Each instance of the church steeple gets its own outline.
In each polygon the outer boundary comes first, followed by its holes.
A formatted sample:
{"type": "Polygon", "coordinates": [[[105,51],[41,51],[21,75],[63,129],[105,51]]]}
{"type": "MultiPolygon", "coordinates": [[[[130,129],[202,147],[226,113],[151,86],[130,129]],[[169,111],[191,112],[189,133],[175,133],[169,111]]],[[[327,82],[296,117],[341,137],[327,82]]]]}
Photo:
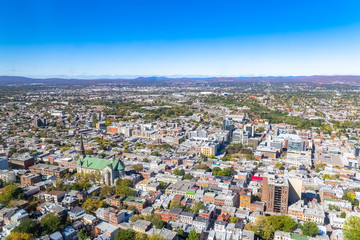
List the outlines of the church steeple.
{"type": "Polygon", "coordinates": [[[87,156],[85,154],[85,148],[84,147],[82,135],[81,134],[80,145],[80,152],[79,152],[82,157],[83,157],[87,156]]]}

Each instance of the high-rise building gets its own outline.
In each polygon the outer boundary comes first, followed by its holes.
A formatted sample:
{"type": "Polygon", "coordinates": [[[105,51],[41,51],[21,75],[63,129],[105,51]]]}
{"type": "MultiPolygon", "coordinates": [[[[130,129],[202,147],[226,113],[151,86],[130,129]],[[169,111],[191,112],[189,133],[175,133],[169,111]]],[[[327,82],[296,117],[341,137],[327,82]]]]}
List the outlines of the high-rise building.
{"type": "Polygon", "coordinates": [[[255,127],[253,123],[249,124],[248,124],[244,126],[244,131],[248,132],[248,133],[250,137],[254,137],[255,135],[255,127]]]}
{"type": "Polygon", "coordinates": [[[305,141],[304,141],[299,138],[300,139],[294,140],[295,139],[290,139],[288,142],[288,146],[287,150],[290,151],[294,151],[299,152],[304,151],[306,150],[306,146],[305,141]]]}
{"type": "Polygon", "coordinates": [[[237,130],[233,131],[232,136],[232,142],[236,143],[240,143],[244,145],[247,145],[248,143],[249,136],[248,132],[246,132],[241,129],[235,129],[237,130]]]}
{"type": "Polygon", "coordinates": [[[360,156],[360,145],[355,145],[354,148],[354,154],[356,157],[360,156]]]}
{"type": "Polygon", "coordinates": [[[270,212],[274,212],[278,213],[287,214],[288,209],[289,195],[289,183],[287,179],[283,177],[273,176],[275,175],[269,175],[269,176],[263,178],[262,200],[266,203],[266,211],[270,212]]]}
{"type": "Polygon", "coordinates": [[[291,204],[296,202],[300,200],[301,200],[302,189],[303,183],[301,177],[290,177],[288,178],[289,184],[289,201],[291,204]]]}
{"type": "Polygon", "coordinates": [[[223,129],[224,131],[228,131],[232,132],[234,128],[233,119],[231,118],[225,118],[223,121],[223,129]]]}
{"type": "Polygon", "coordinates": [[[46,120],[46,118],[40,119],[41,118],[37,118],[33,120],[33,126],[37,128],[38,127],[45,126],[47,125],[46,120]]]}

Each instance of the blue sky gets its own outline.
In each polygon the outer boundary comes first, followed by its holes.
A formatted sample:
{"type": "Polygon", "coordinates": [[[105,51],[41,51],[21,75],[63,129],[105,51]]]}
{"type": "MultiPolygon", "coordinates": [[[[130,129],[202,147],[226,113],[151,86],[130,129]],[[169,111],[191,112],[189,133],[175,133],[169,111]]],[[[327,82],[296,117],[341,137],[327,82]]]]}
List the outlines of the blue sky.
{"type": "Polygon", "coordinates": [[[82,77],[105,76],[109,77],[128,76],[151,76],[155,75],[170,76],[227,76],[306,75],[325,74],[329,75],[342,74],[360,74],[360,1],[306,0],[299,1],[287,0],[236,0],[232,1],[172,0],[161,1],[117,0],[92,1],[46,0],[1,0],[0,5],[0,75],[18,75],[36,77],[61,76],[82,77]]]}

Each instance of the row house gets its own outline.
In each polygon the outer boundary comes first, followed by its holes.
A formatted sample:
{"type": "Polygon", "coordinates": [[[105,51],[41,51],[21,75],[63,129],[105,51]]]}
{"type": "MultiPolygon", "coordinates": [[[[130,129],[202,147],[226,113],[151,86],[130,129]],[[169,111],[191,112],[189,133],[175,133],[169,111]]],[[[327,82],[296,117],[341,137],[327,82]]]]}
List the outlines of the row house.
{"type": "Polygon", "coordinates": [[[132,227],[134,231],[138,232],[145,233],[152,227],[152,223],[149,221],[141,220],[137,220],[133,225],[132,227]]]}
{"type": "Polygon", "coordinates": [[[258,201],[254,201],[256,202],[250,204],[250,211],[253,212],[257,211],[260,212],[264,212],[265,210],[265,202],[258,201]]]}
{"type": "Polygon", "coordinates": [[[194,224],[193,223],[193,220],[195,216],[195,214],[191,212],[188,212],[184,211],[179,214],[180,220],[180,222],[189,224],[190,225],[194,224]]]}
{"type": "Polygon", "coordinates": [[[235,193],[234,194],[228,195],[225,196],[225,206],[236,207],[240,206],[239,205],[239,194],[235,193]]]}
{"type": "Polygon", "coordinates": [[[215,204],[215,201],[216,193],[210,192],[206,192],[208,193],[205,193],[203,197],[203,201],[206,203],[211,203],[215,204]]]}
{"type": "Polygon", "coordinates": [[[197,232],[201,233],[203,231],[207,231],[207,230],[209,226],[209,219],[205,217],[197,216],[193,221],[193,225],[195,228],[197,232]]]}
{"type": "Polygon", "coordinates": [[[178,221],[179,219],[180,214],[182,211],[182,209],[180,208],[172,208],[169,213],[169,219],[172,221],[178,221]]]}
{"type": "Polygon", "coordinates": [[[169,210],[163,209],[165,210],[159,211],[155,211],[154,214],[161,216],[162,220],[166,222],[169,222],[170,220],[169,210]]]}

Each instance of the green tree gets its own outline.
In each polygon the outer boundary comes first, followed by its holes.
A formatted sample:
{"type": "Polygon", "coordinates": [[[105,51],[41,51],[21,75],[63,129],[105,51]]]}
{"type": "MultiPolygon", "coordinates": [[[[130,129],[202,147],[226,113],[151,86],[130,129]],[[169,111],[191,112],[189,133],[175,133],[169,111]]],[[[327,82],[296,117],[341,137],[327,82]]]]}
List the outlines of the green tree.
{"type": "Polygon", "coordinates": [[[145,216],[145,220],[150,221],[151,221],[151,222],[155,228],[160,229],[162,229],[164,227],[164,223],[161,216],[156,214],[153,214],[145,216]]]}
{"type": "Polygon", "coordinates": [[[170,209],[175,208],[173,207],[178,208],[183,208],[183,204],[182,206],[181,202],[174,200],[170,203],[170,209]]]}
{"type": "Polygon", "coordinates": [[[345,222],[342,230],[344,235],[344,240],[360,240],[360,217],[352,216],[345,221],[345,222]]]}
{"type": "Polygon", "coordinates": [[[347,213],[343,212],[340,214],[340,218],[346,218],[346,214],[347,213]]]}
{"type": "Polygon", "coordinates": [[[164,237],[159,234],[158,234],[151,236],[149,240],[166,240],[164,237]]]}
{"type": "Polygon", "coordinates": [[[295,229],[296,225],[296,223],[291,217],[283,215],[273,215],[269,216],[260,216],[255,220],[254,224],[250,224],[246,226],[246,230],[250,230],[253,231],[262,238],[265,239],[270,239],[273,235],[274,232],[278,230],[287,232],[291,232],[295,229]]]}
{"type": "Polygon", "coordinates": [[[212,170],[213,175],[217,175],[218,172],[222,170],[221,169],[220,167],[214,167],[212,170]]]}
{"type": "Polygon", "coordinates": [[[317,226],[316,223],[312,222],[308,222],[304,223],[305,224],[299,226],[299,227],[302,231],[304,235],[308,236],[313,237],[317,235],[319,231],[317,226]]]}
{"type": "Polygon", "coordinates": [[[180,238],[178,239],[186,239],[186,235],[187,235],[183,229],[179,228],[173,230],[178,234],[176,235],[180,238]]]}
{"type": "Polygon", "coordinates": [[[115,236],[115,240],[135,240],[136,233],[132,230],[128,229],[130,230],[121,229],[121,230],[117,232],[115,236]]]}
{"type": "Polygon", "coordinates": [[[213,173],[213,175],[218,176],[226,176],[231,177],[235,174],[235,170],[231,167],[228,167],[222,170],[218,167],[214,167],[212,171],[213,173]]]}
{"type": "Polygon", "coordinates": [[[183,179],[188,180],[190,180],[194,178],[195,177],[189,174],[185,174],[183,177],[183,179]]]}
{"type": "Polygon", "coordinates": [[[5,205],[7,206],[12,199],[19,199],[23,198],[24,195],[21,188],[19,188],[17,184],[10,184],[6,186],[1,190],[0,199],[0,204],[5,205]]]}
{"type": "Polygon", "coordinates": [[[93,213],[99,208],[103,208],[107,207],[107,203],[105,201],[97,200],[90,198],[88,198],[82,205],[82,206],[87,213],[93,213]]]}
{"type": "Polygon", "coordinates": [[[85,229],[81,229],[78,233],[78,239],[81,240],[86,240],[88,238],[88,234],[86,230],[85,229]]]}
{"type": "Polygon", "coordinates": [[[87,150],[85,150],[85,155],[93,155],[93,151],[89,149],[87,150]]]}
{"type": "Polygon", "coordinates": [[[223,170],[225,174],[225,176],[232,177],[235,173],[235,172],[234,168],[230,167],[226,168],[223,170]]]}
{"type": "Polygon", "coordinates": [[[167,185],[165,182],[160,181],[159,183],[160,187],[160,189],[165,189],[167,185]]]}
{"type": "Polygon", "coordinates": [[[20,224],[13,229],[12,232],[25,233],[34,234],[32,235],[38,236],[40,232],[39,233],[40,223],[32,219],[26,219],[22,221],[21,220],[20,224]]]}
{"type": "Polygon", "coordinates": [[[45,233],[50,234],[51,234],[59,230],[60,230],[61,226],[61,222],[59,217],[53,213],[49,213],[43,217],[40,221],[40,223],[42,227],[45,231],[45,233]]]}
{"type": "Polygon", "coordinates": [[[352,201],[355,199],[356,195],[354,192],[349,192],[346,194],[351,200],[352,201]]]}
{"type": "Polygon", "coordinates": [[[180,176],[184,176],[185,174],[185,170],[181,169],[181,170],[177,168],[175,168],[173,172],[174,175],[180,176]]]}
{"type": "Polygon", "coordinates": [[[30,240],[34,238],[34,235],[29,233],[23,233],[15,232],[11,232],[10,235],[5,238],[5,240],[30,240]]]}
{"type": "Polygon", "coordinates": [[[230,223],[234,223],[238,222],[238,217],[232,216],[230,218],[230,223]]]}
{"type": "Polygon", "coordinates": [[[148,234],[137,232],[135,236],[135,240],[148,240],[149,239],[147,235],[148,234]]]}
{"type": "Polygon", "coordinates": [[[136,214],[132,216],[131,216],[129,220],[131,220],[129,221],[133,223],[136,222],[138,220],[144,220],[144,216],[140,214],[136,214]]]}
{"type": "Polygon", "coordinates": [[[193,207],[192,210],[194,213],[199,213],[200,208],[201,209],[205,209],[205,206],[203,202],[201,201],[197,202],[196,202],[193,207]]]}
{"type": "Polygon", "coordinates": [[[137,173],[143,170],[143,165],[141,164],[135,164],[133,167],[134,169],[137,173]]]}
{"type": "Polygon", "coordinates": [[[128,179],[118,179],[117,183],[116,181],[116,186],[115,193],[118,194],[128,196],[135,196],[135,192],[131,187],[132,185],[130,180],[128,179]]]}
{"type": "Polygon", "coordinates": [[[261,127],[257,128],[256,132],[261,133],[262,133],[266,130],[265,129],[264,127],[261,127]]]}
{"type": "Polygon", "coordinates": [[[275,167],[277,167],[281,170],[285,169],[284,168],[283,165],[284,164],[280,162],[276,162],[275,165],[275,167]]]}
{"type": "Polygon", "coordinates": [[[191,230],[188,236],[187,240],[199,240],[199,235],[198,234],[195,230],[191,230]]]}
{"type": "Polygon", "coordinates": [[[114,188],[110,186],[105,186],[101,188],[100,192],[100,196],[106,198],[112,196],[114,193],[114,188]]]}

